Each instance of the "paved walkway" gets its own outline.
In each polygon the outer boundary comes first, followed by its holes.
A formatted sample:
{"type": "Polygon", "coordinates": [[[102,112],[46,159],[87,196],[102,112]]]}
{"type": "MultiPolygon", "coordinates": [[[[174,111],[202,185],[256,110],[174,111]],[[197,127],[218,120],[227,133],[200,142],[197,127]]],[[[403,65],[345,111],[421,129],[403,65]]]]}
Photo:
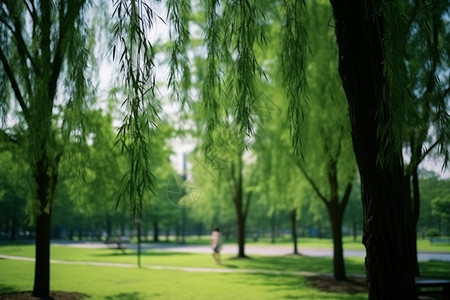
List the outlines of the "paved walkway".
{"type": "MultiPolygon", "coordinates": [[[[149,265],[142,265],[143,268],[162,270],[175,270],[189,272],[231,273],[258,273],[278,275],[278,274],[299,276],[297,275],[308,276],[316,275],[319,273],[296,271],[283,271],[260,269],[244,269],[218,268],[183,267],[171,266],[149,265]]],[[[179,245],[159,243],[145,243],[141,245],[143,251],[152,249],[173,252],[196,253],[211,253],[210,247],[205,245],[179,245]]],[[[278,256],[292,254],[292,247],[277,245],[253,245],[246,245],[246,255],[254,255],[278,256]]],[[[50,263],[55,264],[86,265],[108,267],[131,268],[136,268],[136,264],[98,262],[59,260],[52,259],[50,263]]],[[[99,242],[52,242],[53,245],[62,245],[71,247],[92,248],[107,248],[106,244],[99,242]]],[[[419,260],[435,260],[450,261],[450,253],[419,253],[419,260]]],[[[308,248],[306,249],[300,249],[300,254],[308,256],[332,256],[332,249],[316,249],[308,248]]],[[[6,255],[0,255],[0,259],[31,261],[35,261],[35,258],[6,255]]],[[[343,254],[348,257],[365,257],[365,251],[359,250],[348,250],[343,254]]],[[[227,254],[233,254],[237,253],[237,245],[232,245],[226,244],[220,253],[227,254]]],[[[137,244],[126,244],[127,249],[136,249],[137,244]]],[[[331,276],[333,274],[326,274],[331,276]]]]}
{"type": "MultiPolygon", "coordinates": [[[[196,253],[211,253],[211,248],[207,245],[182,245],[159,243],[143,243],[141,246],[142,250],[159,250],[171,252],[196,253]]],[[[264,245],[250,244],[245,247],[246,255],[254,255],[277,256],[293,254],[293,250],[291,246],[279,245],[264,245]]],[[[332,249],[318,248],[305,248],[299,247],[299,253],[306,256],[321,257],[331,257],[333,253],[332,249]]],[[[418,257],[419,261],[437,260],[442,261],[450,261],[450,253],[419,252],[418,257]]],[[[59,244],[72,247],[95,248],[104,248],[108,247],[104,243],[98,242],[69,242],[51,242],[55,245],[59,244]]],[[[344,257],[365,257],[366,254],[364,250],[344,250],[344,257]]],[[[223,254],[235,254],[239,251],[237,245],[229,244],[225,244],[221,252],[223,254]]],[[[126,244],[126,247],[130,249],[137,249],[137,244],[126,244]]]]}

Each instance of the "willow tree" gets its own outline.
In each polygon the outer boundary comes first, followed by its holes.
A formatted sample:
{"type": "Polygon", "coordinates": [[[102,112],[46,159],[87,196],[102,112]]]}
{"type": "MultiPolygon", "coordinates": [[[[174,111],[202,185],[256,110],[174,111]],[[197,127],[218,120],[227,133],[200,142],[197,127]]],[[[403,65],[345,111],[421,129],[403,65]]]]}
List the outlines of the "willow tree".
{"type": "Polygon", "coordinates": [[[448,99],[450,91],[450,84],[449,75],[446,71],[449,67],[450,48],[448,38],[450,29],[444,16],[449,12],[449,1],[428,1],[430,6],[426,11],[421,8],[425,4],[421,1],[409,2],[411,14],[409,21],[409,32],[406,44],[406,63],[408,79],[408,84],[410,99],[408,109],[411,113],[405,115],[405,147],[409,157],[409,161],[405,168],[405,178],[411,199],[412,224],[413,248],[412,259],[416,262],[414,267],[416,275],[420,275],[417,260],[416,230],[421,205],[419,183],[419,167],[426,157],[434,152],[448,160],[449,154],[448,146],[449,140],[449,129],[450,116],[448,115],[449,107],[448,99]]]}
{"type": "Polygon", "coordinates": [[[333,31],[323,20],[332,14],[329,3],[317,1],[308,5],[308,45],[311,50],[312,56],[308,62],[309,75],[307,79],[308,85],[307,93],[309,101],[303,128],[303,159],[297,159],[297,164],[317,196],[326,207],[331,225],[333,241],[333,255],[334,275],[337,280],[346,280],[346,273],[343,253],[342,226],[345,209],[349,200],[356,174],[356,166],[352,147],[349,121],[345,95],[343,91],[337,70],[337,49],[333,31]]]}
{"type": "MultiPolygon", "coordinates": [[[[364,2],[340,0],[331,0],[339,54],[339,70],[348,103],[353,145],[361,179],[364,214],[364,243],[367,250],[366,264],[370,298],[414,298],[415,291],[411,260],[411,224],[410,203],[405,195],[405,186],[401,139],[404,108],[406,102],[404,54],[408,27],[405,16],[413,16],[406,8],[403,1],[392,2],[383,0],[364,2]]],[[[254,84],[263,73],[254,50],[265,43],[264,26],[273,22],[281,22],[279,38],[282,46],[280,53],[280,71],[284,76],[284,86],[289,100],[288,113],[294,152],[301,155],[301,133],[303,105],[302,99],[306,89],[306,64],[307,42],[304,21],[307,16],[305,1],[295,0],[269,1],[243,0],[230,1],[204,0],[199,3],[206,15],[204,30],[204,46],[206,57],[206,75],[200,97],[206,118],[206,137],[212,139],[215,127],[224,120],[235,122],[241,134],[253,136],[258,115],[257,105],[258,92],[254,84]],[[281,14],[267,20],[265,12],[281,8],[281,14]],[[227,109],[235,107],[232,115],[223,113],[224,104],[227,109]],[[229,92],[222,94],[223,89],[229,92]]],[[[131,30],[120,31],[131,38],[121,40],[136,47],[125,47],[122,53],[128,86],[132,92],[131,110],[138,117],[146,112],[140,105],[146,90],[141,87],[149,81],[148,72],[154,63],[145,54],[149,50],[144,29],[138,26],[142,20],[152,19],[149,10],[136,10],[135,5],[144,1],[133,1],[130,5],[130,27],[121,22],[119,28],[131,30]],[[135,61],[136,57],[145,59],[135,61]]],[[[187,60],[187,55],[182,55],[186,47],[174,47],[172,74],[180,75],[171,79],[181,78],[188,70],[180,66],[187,60]]],[[[176,26],[182,46],[187,41],[182,34],[187,27],[176,26]]],[[[147,122],[130,124],[131,132],[144,128],[147,122]]],[[[426,11],[433,6],[424,1],[420,11],[426,11]]],[[[174,13],[175,24],[181,25],[184,21],[174,13]]],[[[174,89],[184,89],[183,84],[173,84],[174,89]]],[[[172,8],[177,7],[178,1],[168,1],[172,8]]],[[[138,166],[138,170],[145,170],[149,166],[138,166]]],[[[124,145],[145,145],[136,142],[124,145]]],[[[140,177],[129,177],[141,182],[140,177]]],[[[137,160],[145,156],[134,155],[137,160]]],[[[137,197],[129,197],[132,203],[137,197]]],[[[129,174],[144,174],[139,171],[129,174]]]]}
{"type": "MultiPolygon", "coordinates": [[[[366,265],[370,299],[397,298],[415,298],[413,263],[411,257],[413,237],[410,233],[412,228],[411,205],[406,190],[408,184],[403,177],[404,172],[402,148],[403,115],[409,113],[406,109],[409,100],[406,93],[405,45],[408,34],[408,20],[415,17],[403,2],[372,1],[367,3],[332,0],[337,41],[339,48],[339,70],[349,107],[354,150],[360,172],[364,213],[364,233],[363,242],[367,250],[366,265]]],[[[420,4],[420,14],[429,10],[434,6],[423,0],[420,4]]]]}
{"type": "Polygon", "coordinates": [[[93,42],[86,36],[89,30],[85,13],[88,7],[89,1],[2,1],[0,8],[0,59],[2,68],[0,70],[0,93],[1,116],[3,121],[1,130],[2,136],[7,138],[11,143],[16,143],[25,150],[25,157],[30,169],[31,185],[29,196],[34,218],[36,223],[36,257],[33,296],[49,297],[50,224],[55,187],[58,179],[58,168],[61,157],[69,152],[68,145],[81,144],[85,142],[83,134],[83,111],[88,100],[89,82],[88,70],[89,58],[89,49],[93,42]]]}

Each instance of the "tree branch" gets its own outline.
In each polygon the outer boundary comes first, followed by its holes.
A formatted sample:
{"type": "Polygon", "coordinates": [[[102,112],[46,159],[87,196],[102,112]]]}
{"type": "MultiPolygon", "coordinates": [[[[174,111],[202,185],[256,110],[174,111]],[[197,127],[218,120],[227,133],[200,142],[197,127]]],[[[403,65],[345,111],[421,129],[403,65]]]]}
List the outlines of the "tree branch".
{"type": "Polygon", "coordinates": [[[37,22],[37,18],[36,9],[34,4],[33,1],[29,1],[29,4],[28,1],[24,1],[25,4],[29,13],[32,18],[34,24],[38,23],[37,22]]]}
{"type": "Polygon", "coordinates": [[[251,191],[247,193],[246,201],[243,213],[244,214],[244,218],[246,218],[249,210],[250,204],[252,198],[253,192],[251,191]]]}
{"type": "Polygon", "coordinates": [[[24,117],[27,122],[29,121],[30,115],[28,108],[26,105],[21,92],[18,84],[15,78],[11,68],[2,49],[0,47],[0,61],[1,61],[7,76],[9,80],[15,95],[23,112],[24,117]]]}
{"type": "Polygon", "coordinates": [[[297,161],[296,162],[297,166],[298,166],[305,177],[312,187],[313,189],[321,200],[328,206],[328,202],[326,198],[320,191],[318,187],[311,177],[309,175],[301,164],[297,161]]]}
{"type": "MultiPolygon", "coordinates": [[[[17,42],[17,51],[20,57],[20,63],[26,75],[31,73],[27,64],[27,59],[30,61],[31,65],[37,76],[40,76],[40,70],[36,66],[34,61],[26,45],[22,35],[20,31],[21,25],[19,19],[17,18],[14,23],[15,30],[12,32],[17,42]]],[[[33,94],[32,93],[32,89],[31,85],[30,80],[25,79],[23,81],[26,89],[29,95],[33,94]]]]}
{"type": "Polygon", "coordinates": [[[0,140],[9,142],[13,144],[17,145],[19,144],[18,140],[15,139],[4,130],[2,129],[0,129],[0,140]]]}
{"type": "MultiPolygon", "coordinates": [[[[15,19],[14,26],[15,30],[13,31],[13,35],[15,36],[18,43],[17,48],[20,55],[21,55],[24,62],[26,61],[26,57],[29,60],[33,68],[37,75],[41,74],[40,73],[40,69],[38,68],[37,67],[35,62],[29,51],[21,34],[20,29],[22,25],[20,23],[19,19],[15,19]]],[[[28,68],[26,64],[26,63],[24,63],[25,67],[28,68]]]]}
{"type": "Polygon", "coordinates": [[[427,150],[423,152],[421,156],[417,162],[417,165],[419,165],[424,159],[435,147],[439,145],[439,139],[435,141],[431,146],[426,149],[427,150]]]}
{"type": "Polygon", "coordinates": [[[340,204],[338,205],[340,206],[343,211],[347,205],[349,201],[350,196],[353,184],[350,181],[346,186],[345,191],[340,204]]]}

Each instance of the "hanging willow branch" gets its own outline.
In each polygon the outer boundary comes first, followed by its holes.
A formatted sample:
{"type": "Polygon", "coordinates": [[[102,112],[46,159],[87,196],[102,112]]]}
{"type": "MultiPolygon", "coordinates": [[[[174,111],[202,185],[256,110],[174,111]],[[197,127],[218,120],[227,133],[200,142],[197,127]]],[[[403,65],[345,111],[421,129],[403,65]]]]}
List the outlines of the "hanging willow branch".
{"type": "Polygon", "coordinates": [[[189,24],[189,20],[191,11],[190,6],[190,0],[170,0],[167,2],[168,12],[168,18],[172,27],[169,33],[172,47],[172,51],[169,64],[170,70],[168,84],[172,91],[178,103],[181,103],[183,107],[188,103],[189,97],[189,90],[191,86],[191,75],[188,55],[187,50],[190,41],[189,24]]]}
{"type": "Polygon", "coordinates": [[[254,119],[256,111],[255,107],[256,93],[256,82],[258,77],[264,77],[264,73],[255,56],[254,48],[257,44],[261,46],[266,43],[266,39],[263,28],[265,17],[261,8],[257,5],[257,1],[242,0],[227,2],[224,13],[225,25],[227,26],[224,38],[224,44],[232,47],[233,54],[236,58],[232,62],[232,70],[228,92],[234,100],[236,109],[234,115],[242,133],[244,133],[248,136],[253,136],[254,127],[254,119]]]}
{"type": "Polygon", "coordinates": [[[307,33],[305,28],[302,23],[306,15],[306,8],[304,0],[284,0],[282,5],[285,19],[282,29],[282,42],[281,65],[281,71],[283,75],[284,86],[289,100],[288,113],[289,118],[293,152],[297,158],[301,153],[301,127],[304,119],[302,99],[306,97],[306,79],[305,75],[306,65],[307,39],[307,33]]]}
{"type": "Polygon", "coordinates": [[[206,22],[206,26],[204,32],[204,39],[207,53],[206,64],[205,79],[203,83],[201,94],[203,112],[206,117],[206,139],[204,147],[204,152],[207,157],[212,154],[213,138],[212,133],[220,121],[219,112],[221,108],[220,101],[220,86],[222,79],[220,69],[222,33],[220,29],[221,16],[218,13],[220,2],[219,0],[205,0],[206,22]]]}
{"type": "Polygon", "coordinates": [[[113,28],[113,35],[116,42],[113,46],[113,59],[118,61],[124,82],[125,96],[122,107],[126,111],[117,135],[116,145],[120,146],[122,151],[128,155],[130,160],[129,168],[124,176],[119,190],[116,208],[121,200],[128,200],[132,211],[133,218],[142,214],[143,198],[146,191],[153,191],[153,177],[149,160],[150,139],[152,131],[156,130],[157,113],[159,106],[155,98],[155,76],[154,55],[152,46],[147,39],[148,33],[152,29],[155,15],[152,9],[144,1],[136,0],[132,1],[118,0],[114,3],[114,10],[113,17],[117,20],[113,28]]]}
{"type": "MultiPolygon", "coordinates": [[[[263,71],[256,58],[255,47],[265,45],[266,39],[263,28],[265,21],[265,17],[258,1],[250,0],[224,1],[214,0],[205,0],[206,24],[204,31],[204,43],[207,51],[205,75],[201,92],[203,113],[206,117],[206,126],[205,143],[203,149],[206,157],[212,162],[218,159],[214,144],[221,144],[215,138],[223,139],[224,134],[217,131],[225,131],[232,127],[236,128],[238,136],[250,136],[254,134],[254,120],[257,114],[256,105],[257,94],[256,87],[258,79],[265,76],[263,71]]],[[[238,143],[242,149],[246,148],[246,142],[238,143]]]]}

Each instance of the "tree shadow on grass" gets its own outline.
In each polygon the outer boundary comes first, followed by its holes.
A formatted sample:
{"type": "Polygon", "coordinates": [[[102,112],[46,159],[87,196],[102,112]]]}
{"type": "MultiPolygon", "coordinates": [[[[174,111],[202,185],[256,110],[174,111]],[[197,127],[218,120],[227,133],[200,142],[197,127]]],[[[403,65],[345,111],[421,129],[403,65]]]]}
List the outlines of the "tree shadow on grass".
{"type": "Polygon", "coordinates": [[[12,293],[17,291],[17,289],[15,287],[7,285],[1,284],[0,285],[0,295],[5,294],[7,294],[12,293]]]}
{"type": "MultiPolygon", "coordinates": [[[[39,299],[44,300],[42,299],[63,300],[81,300],[89,297],[89,295],[82,293],[78,292],[56,291],[50,291],[50,298],[39,298],[33,297],[31,291],[19,291],[15,288],[10,286],[0,285],[0,300],[35,300],[39,299]]],[[[126,299],[128,298],[123,298],[126,299]]]]}
{"type": "Polygon", "coordinates": [[[315,298],[319,299],[323,298],[330,299],[367,299],[367,290],[364,278],[351,277],[348,281],[336,281],[332,276],[328,275],[303,276],[291,275],[278,275],[255,273],[246,282],[246,284],[259,286],[263,285],[268,291],[268,294],[280,292],[284,292],[283,299],[310,299],[315,298]]]}
{"type": "Polygon", "coordinates": [[[243,268],[256,269],[272,270],[283,271],[305,271],[309,272],[330,273],[332,272],[333,263],[331,258],[320,258],[300,256],[265,256],[261,257],[257,257],[249,260],[243,260],[243,268]]]}
{"type": "Polygon", "coordinates": [[[121,293],[110,296],[105,297],[105,300],[139,300],[144,299],[136,292],[132,292],[134,293],[121,293]]]}

